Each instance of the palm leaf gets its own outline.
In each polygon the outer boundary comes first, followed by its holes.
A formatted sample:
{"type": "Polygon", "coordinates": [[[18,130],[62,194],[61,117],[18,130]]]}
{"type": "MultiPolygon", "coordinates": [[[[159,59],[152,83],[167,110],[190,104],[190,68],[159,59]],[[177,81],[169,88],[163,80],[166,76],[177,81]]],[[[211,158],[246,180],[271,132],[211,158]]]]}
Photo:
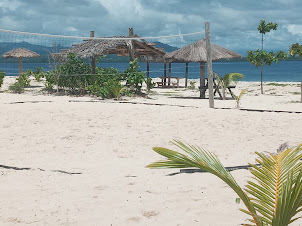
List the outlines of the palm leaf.
{"type": "Polygon", "coordinates": [[[301,158],[302,145],[301,145],[293,150],[292,149],[288,149],[283,152],[281,152],[267,156],[256,152],[259,157],[256,161],[262,166],[260,167],[254,165],[251,169],[251,173],[255,176],[255,180],[259,183],[249,182],[248,183],[246,191],[253,197],[250,197],[255,208],[261,217],[263,222],[272,225],[286,225],[299,218],[294,218],[302,204],[302,184],[301,180],[302,174],[302,166],[300,162],[298,162],[301,158]]]}
{"type": "Polygon", "coordinates": [[[147,167],[152,168],[164,168],[162,167],[171,168],[175,168],[182,167],[180,168],[189,167],[195,167],[200,168],[208,172],[213,174],[218,177],[230,186],[237,194],[241,199],[247,208],[248,209],[247,213],[252,216],[254,222],[258,225],[262,225],[262,221],[260,217],[258,217],[255,209],[251,201],[245,192],[241,188],[229,172],[225,168],[216,156],[196,146],[183,144],[181,141],[174,140],[173,144],[180,148],[190,156],[184,155],[178,152],[173,151],[165,148],[157,147],[153,148],[154,151],[168,159],[166,161],[162,161],[156,162],[147,166],[147,167]]]}

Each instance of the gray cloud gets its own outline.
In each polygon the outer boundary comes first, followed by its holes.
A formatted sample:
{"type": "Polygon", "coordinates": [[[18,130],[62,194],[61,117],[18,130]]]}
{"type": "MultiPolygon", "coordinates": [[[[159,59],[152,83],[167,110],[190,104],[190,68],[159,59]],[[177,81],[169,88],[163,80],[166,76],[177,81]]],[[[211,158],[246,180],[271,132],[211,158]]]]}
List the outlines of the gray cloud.
{"type": "MultiPolygon", "coordinates": [[[[205,21],[211,21],[211,37],[213,42],[242,53],[249,49],[260,48],[260,35],[256,29],[260,19],[275,22],[279,24],[278,30],[265,35],[265,48],[270,49],[281,49],[285,50],[293,43],[301,41],[302,35],[301,29],[302,25],[302,18],[300,18],[300,11],[302,4],[299,0],[253,1],[234,0],[230,1],[222,0],[206,1],[194,0],[190,1],[184,0],[156,0],[152,1],[146,0],[62,0],[1,0],[0,7],[0,28],[5,29],[20,30],[32,32],[84,36],[88,36],[90,30],[95,30],[97,36],[127,35],[128,27],[134,27],[135,33],[144,36],[157,36],[203,31],[205,21]]],[[[175,40],[176,44],[181,43],[183,40],[175,40]]]]}

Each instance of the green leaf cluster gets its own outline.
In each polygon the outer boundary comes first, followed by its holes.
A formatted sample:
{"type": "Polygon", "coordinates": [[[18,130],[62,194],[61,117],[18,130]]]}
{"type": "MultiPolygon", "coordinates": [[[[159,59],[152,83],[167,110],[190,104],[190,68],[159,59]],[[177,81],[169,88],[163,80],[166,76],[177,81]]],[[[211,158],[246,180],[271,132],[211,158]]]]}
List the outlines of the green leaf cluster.
{"type": "Polygon", "coordinates": [[[300,57],[302,57],[302,45],[300,45],[297,43],[293,44],[292,45],[289,50],[290,51],[288,51],[290,55],[294,57],[298,55],[300,57]]]}
{"type": "Polygon", "coordinates": [[[2,71],[0,71],[0,89],[3,84],[4,78],[6,74],[2,71]]]}
{"type": "Polygon", "coordinates": [[[260,20],[260,22],[257,29],[258,29],[258,31],[262,34],[264,34],[270,32],[272,30],[277,30],[278,24],[270,22],[269,22],[266,24],[265,20],[260,20]]]}
{"type": "Polygon", "coordinates": [[[240,198],[247,209],[239,209],[249,215],[251,224],[243,224],[246,225],[253,225],[262,226],[266,225],[279,226],[286,226],[300,218],[297,214],[301,212],[302,208],[302,164],[300,160],[302,157],[302,144],[293,149],[289,148],[285,150],[279,150],[277,153],[266,155],[256,152],[259,157],[255,160],[260,166],[252,164],[250,170],[254,179],[249,181],[245,189],[241,188],[231,174],[226,169],[215,155],[196,146],[185,144],[176,140],[172,143],[188,155],[160,147],[155,147],[153,150],[167,159],[147,165],[148,168],[181,168],[194,167],[202,169],[216,176],[226,183],[240,198]]]}
{"type": "Polygon", "coordinates": [[[140,66],[139,65],[137,57],[136,59],[130,62],[130,64],[129,68],[125,70],[124,75],[124,77],[126,81],[126,85],[127,85],[134,88],[135,93],[139,94],[140,93],[141,93],[142,84],[143,84],[145,76],[145,73],[139,70],[140,66]]]}
{"type": "Polygon", "coordinates": [[[254,51],[251,50],[247,52],[247,60],[257,67],[265,65],[270,65],[274,62],[278,63],[278,60],[287,58],[287,54],[282,51],[278,51],[277,53],[271,52],[267,53],[265,50],[261,50],[257,49],[258,50],[254,51]]]}

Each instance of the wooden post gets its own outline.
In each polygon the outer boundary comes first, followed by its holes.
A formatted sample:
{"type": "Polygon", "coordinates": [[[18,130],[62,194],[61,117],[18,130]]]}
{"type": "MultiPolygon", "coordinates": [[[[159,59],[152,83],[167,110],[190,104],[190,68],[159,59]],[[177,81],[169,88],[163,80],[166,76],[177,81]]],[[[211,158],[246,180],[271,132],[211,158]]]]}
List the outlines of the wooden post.
{"type": "Polygon", "coordinates": [[[205,99],[205,93],[206,89],[202,88],[203,87],[205,86],[205,62],[200,62],[200,97],[201,99],[205,99]]]}
{"type": "MultiPolygon", "coordinates": [[[[96,72],[96,65],[95,56],[92,56],[91,61],[92,70],[92,74],[95,74],[96,72]]],[[[94,37],[94,31],[90,31],[90,37],[94,37]]]]}
{"type": "Polygon", "coordinates": [[[171,75],[171,63],[169,63],[169,69],[168,82],[168,87],[170,87],[171,75]]]}
{"type": "Polygon", "coordinates": [[[19,71],[19,75],[21,75],[23,71],[22,61],[22,57],[19,57],[18,60],[19,71]]]}
{"type": "Polygon", "coordinates": [[[149,61],[147,61],[147,78],[149,78],[149,61]]]}
{"type": "Polygon", "coordinates": [[[185,80],[185,88],[187,88],[188,76],[188,61],[186,64],[185,80]]]}
{"type": "Polygon", "coordinates": [[[211,51],[210,34],[210,24],[209,22],[205,22],[205,29],[206,41],[207,59],[207,66],[208,82],[209,100],[209,104],[210,108],[214,108],[214,99],[213,86],[213,82],[212,65],[212,55],[211,51]]]}
{"type": "Polygon", "coordinates": [[[165,79],[164,77],[164,82],[166,83],[167,72],[166,67],[166,63],[164,63],[164,75],[165,79]]]}
{"type": "MultiPolygon", "coordinates": [[[[134,52],[135,51],[134,48],[134,44],[133,40],[130,40],[129,56],[130,62],[134,60],[135,59],[134,52]]],[[[134,33],[133,28],[129,28],[129,37],[134,37],[134,33]]]]}

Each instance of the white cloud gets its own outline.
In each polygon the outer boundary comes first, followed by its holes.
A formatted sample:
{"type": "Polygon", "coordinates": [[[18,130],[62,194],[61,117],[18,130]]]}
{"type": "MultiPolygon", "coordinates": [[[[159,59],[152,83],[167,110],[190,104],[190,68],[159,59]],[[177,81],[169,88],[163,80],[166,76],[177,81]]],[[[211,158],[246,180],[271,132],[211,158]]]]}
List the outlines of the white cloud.
{"type": "Polygon", "coordinates": [[[290,24],[284,27],[286,27],[288,31],[289,32],[294,35],[302,35],[302,25],[296,24],[290,24]]]}

